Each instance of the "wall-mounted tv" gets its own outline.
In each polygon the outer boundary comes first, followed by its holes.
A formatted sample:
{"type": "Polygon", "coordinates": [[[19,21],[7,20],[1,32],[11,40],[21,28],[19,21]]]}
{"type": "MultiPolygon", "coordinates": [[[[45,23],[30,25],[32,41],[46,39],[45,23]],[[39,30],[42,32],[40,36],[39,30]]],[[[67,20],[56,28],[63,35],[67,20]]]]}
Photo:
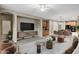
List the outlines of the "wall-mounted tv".
{"type": "Polygon", "coordinates": [[[65,28],[65,29],[69,29],[67,30],[71,29],[71,26],[70,25],[66,25],[65,28]]]}
{"type": "Polygon", "coordinates": [[[76,26],[66,25],[66,29],[69,30],[71,30],[71,32],[76,32],[76,26]]]}
{"type": "Polygon", "coordinates": [[[27,23],[21,22],[20,25],[20,30],[23,31],[30,30],[34,30],[34,23],[27,23]]]}

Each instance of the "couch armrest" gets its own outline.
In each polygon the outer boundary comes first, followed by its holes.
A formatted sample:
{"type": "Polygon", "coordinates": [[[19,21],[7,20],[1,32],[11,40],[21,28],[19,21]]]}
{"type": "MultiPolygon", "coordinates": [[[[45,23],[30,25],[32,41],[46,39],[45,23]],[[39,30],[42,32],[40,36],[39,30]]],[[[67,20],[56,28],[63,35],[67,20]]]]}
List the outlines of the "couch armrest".
{"type": "Polygon", "coordinates": [[[7,54],[14,54],[16,51],[16,47],[13,45],[11,45],[11,46],[4,49],[3,52],[7,54]]]}

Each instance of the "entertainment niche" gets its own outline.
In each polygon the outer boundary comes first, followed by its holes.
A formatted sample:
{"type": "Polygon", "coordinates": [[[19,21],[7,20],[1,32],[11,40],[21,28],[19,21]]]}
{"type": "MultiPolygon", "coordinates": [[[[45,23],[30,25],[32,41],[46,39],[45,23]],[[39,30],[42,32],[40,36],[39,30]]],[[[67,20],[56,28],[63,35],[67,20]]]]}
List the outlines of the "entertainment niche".
{"type": "Polygon", "coordinates": [[[19,29],[21,30],[17,32],[17,36],[19,41],[20,39],[24,39],[24,38],[31,38],[31,37],[35,37],[37,35],[37,31],[35,30],[36,23],[35,22],[32,22],[33,20],[30,19],[27,19],[27,18],[20,18],[18,22],[20,28],[19,29]],[[30,20],[29,22],[26,22],[26,21],[30,20]],[[24,19],[26,20],[24,21],[24,19]],[[19,22],[20,21],[20,22],[19,22]],[[30,22],[31,21],[31,22],[30,22]]]}

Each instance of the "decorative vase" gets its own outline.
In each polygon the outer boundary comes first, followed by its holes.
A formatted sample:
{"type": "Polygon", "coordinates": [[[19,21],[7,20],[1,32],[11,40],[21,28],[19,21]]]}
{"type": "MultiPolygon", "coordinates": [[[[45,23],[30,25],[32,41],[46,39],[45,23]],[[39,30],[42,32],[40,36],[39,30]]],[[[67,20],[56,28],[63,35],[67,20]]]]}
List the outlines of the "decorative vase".
{"type": "Polygon", "coordinates": [[[41,53],[41,45],[37,45],[37,52],[38,54],[41,53]]]}

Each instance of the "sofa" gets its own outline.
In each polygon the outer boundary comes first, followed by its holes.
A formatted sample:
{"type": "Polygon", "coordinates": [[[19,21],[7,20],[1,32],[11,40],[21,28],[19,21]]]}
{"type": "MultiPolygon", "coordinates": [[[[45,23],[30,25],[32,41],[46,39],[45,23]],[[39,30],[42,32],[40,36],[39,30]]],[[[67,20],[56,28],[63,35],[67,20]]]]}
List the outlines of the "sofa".
{"type": "Polygon", "coordinates": [[[67,49],[64,53],[65,54],[72,54],[73,52],[76,48],[78,44],[78,39],[79,38],[75,37],[74,36],[72,46],[67,49]]]}
{"type": "Polygon", "coordinates": [[[68,36],[72,33],[71,32],[70,30],[57,30],[59,31],[54,31],[54,34],[59,35],[63,35],[68,36]]]}
{"type": "Polygon", "coordinates": [[[16,51],[16,45],[12,42],[8,40],[2,40],[4,41],[0,41],[0,54],[14,54],[16,51]]]}

